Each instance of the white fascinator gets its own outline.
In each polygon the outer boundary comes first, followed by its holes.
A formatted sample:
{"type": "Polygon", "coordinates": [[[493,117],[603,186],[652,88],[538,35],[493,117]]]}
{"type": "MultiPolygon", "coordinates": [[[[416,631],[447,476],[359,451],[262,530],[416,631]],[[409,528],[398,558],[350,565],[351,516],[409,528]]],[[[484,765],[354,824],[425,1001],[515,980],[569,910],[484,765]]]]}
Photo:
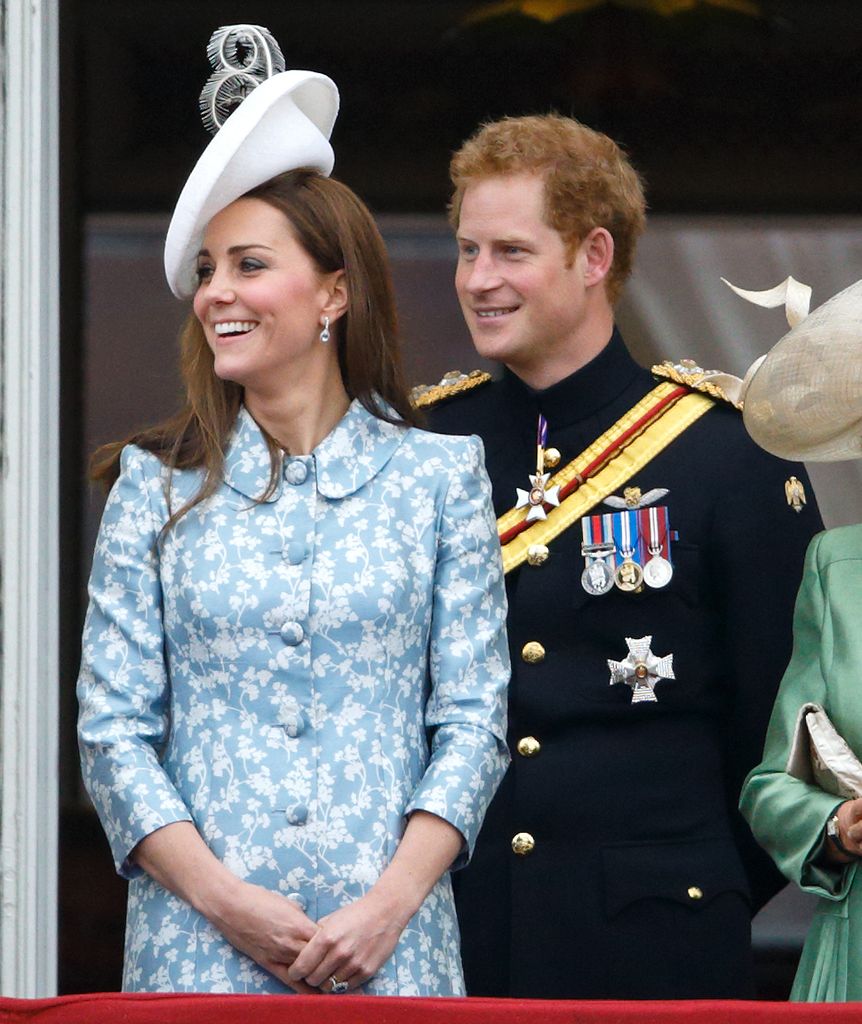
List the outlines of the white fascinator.
{"type": "Polygon", "coordinates": [[[809,313],[811,289],[790,278],[775,288],[761,292],[751,292],[729,285],[739,296],[766,308],[784,304],[790,329],[747,373],[742,393],[744,425],[753,439],[764,449],[785,459],[822,462],[862,458],[862,281],[857,281],[809,313]]]}
{"type": "Polygon", "coordinates": [[[335,162],[329,139],[338,112],[339,98],[337,87],[328,77],[311,71],[286,70],[282,52],[268,30],[259,26],[242,24],[218,28],[206,48],[214,71],[199,97],[205,126],[215,134],[187,179],[174,211],[165,242],[164,263],[168,286],[178,298],[189,298],[196,290],[195,263],[207,225],[214,215],[255,187],[284,172],[301,167],[311,167],[328,177],[335,162]]]}

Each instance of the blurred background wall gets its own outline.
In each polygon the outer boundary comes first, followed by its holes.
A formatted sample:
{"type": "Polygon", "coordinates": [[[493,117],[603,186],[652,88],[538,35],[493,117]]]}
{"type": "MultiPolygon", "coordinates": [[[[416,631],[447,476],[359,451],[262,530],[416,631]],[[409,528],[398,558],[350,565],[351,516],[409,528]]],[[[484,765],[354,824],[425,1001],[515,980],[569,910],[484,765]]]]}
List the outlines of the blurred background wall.
{"type": "MultiPolygon", "coordinates": [[[[84,482],[92,448],[171,412],[177,403],[176,335],[187,310],[168,293],[160,264],[164,232],[180,186],[208,140],[197,115],[197,96],[210,71],[204,45],[218,25],[244,21],[268,26],[282,46],[288,66],[324,71],[339,84],[343,104],[333,135],[337,174],[369,202],[390,245],[411,381],[428,383],[449,369],[477,366],[452,290],[455,250],[444,216],[449,154],[483,119],[553,110],[575,116],[621,141],[645,179],[652,213],[634,274],[617,312],[624,335],[641,363],[686,357],[739,375],[787,329],[782,313],[748,306],[726,289],[720,275],[748,289],[769,288],[790,274],[814,287],[814,306],[862,276],[862,177],[858,157],[862,23],[857,0],[705,0],[316,0],[312,2],[193,0],[64,0],[61,13],[62,209],[62,445],[61,913],[60,992],[117,988],[122,949],[124,885],[113,877],[104,840],[79,784],[74,738],[74,690],[86,579],[102,498],[84,482]]],[[[810,907],[788,889],[756,922],[761,993],[778,999],[786,993],[810,907]]],[[[862,483],[857,463],[813,468],[814,484],[829,526],[858,520],[862,483]]]]}

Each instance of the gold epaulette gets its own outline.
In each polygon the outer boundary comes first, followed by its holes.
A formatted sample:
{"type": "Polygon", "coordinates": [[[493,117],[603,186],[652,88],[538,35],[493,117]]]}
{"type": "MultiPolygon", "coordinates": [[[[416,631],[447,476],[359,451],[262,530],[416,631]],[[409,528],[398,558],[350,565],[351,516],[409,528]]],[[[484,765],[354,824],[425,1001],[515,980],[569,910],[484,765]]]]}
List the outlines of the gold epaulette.
{"type": "Polygon", "coordinates": [[[490,373],[476,369],[467,373],[456,370],[447,372],[439,383],[434,385],[418,385],[412,389],[410,395],[411,403],[414,408],[429,408],[458,395],[474,389],[489,382],[492,378],[490,373]]]}
{"type": "Polygon", "coordinates": [[[732,405],[736,409],[741,410],[743,406],[741,394],[743,380],[731,374],[713,370],[705,370],[690,359],[683,359],[676,363],[668,360],[651,367],[651,372],[655,377],[686,386],[732,405]]]}

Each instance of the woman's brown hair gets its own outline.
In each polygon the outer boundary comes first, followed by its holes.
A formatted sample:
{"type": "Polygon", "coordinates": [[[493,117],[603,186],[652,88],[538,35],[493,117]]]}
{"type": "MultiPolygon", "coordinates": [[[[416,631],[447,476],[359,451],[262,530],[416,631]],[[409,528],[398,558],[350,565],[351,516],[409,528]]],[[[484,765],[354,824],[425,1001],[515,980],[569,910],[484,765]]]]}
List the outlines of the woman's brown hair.
{"type": "MultiPolygon", "coordinates": [[[[248,192],[244,198],[257,198],[284,213],[298,240],[323,274],[344,269],[348,293],[347,310],[332,328],[345,391],[379,419],[408,426],[416,422],[403,376],[394,296],[385,245],[367,208],[347,186],[310,169],[297,169],[278,176],[248,192]]],[[[130,443],[156,454],[169,469],[203,468],[205,476],[197,493],[170,517],[165,530],[216,490],[222,479],[226,447],[243,399],[241,386],[221,379],[214,373],[212,353],[196,316],[190,314],[180,335],[180,366],[187,397],[183,407],[167,421],[97,449],[91,463],[91,478],[110,487],[119,475],[120,452],[130,443]]],[[[271,458],[270,484],[261,499],[270,495],[276,486],[280,462],[279,447],[267,436],[271,458]]]]}

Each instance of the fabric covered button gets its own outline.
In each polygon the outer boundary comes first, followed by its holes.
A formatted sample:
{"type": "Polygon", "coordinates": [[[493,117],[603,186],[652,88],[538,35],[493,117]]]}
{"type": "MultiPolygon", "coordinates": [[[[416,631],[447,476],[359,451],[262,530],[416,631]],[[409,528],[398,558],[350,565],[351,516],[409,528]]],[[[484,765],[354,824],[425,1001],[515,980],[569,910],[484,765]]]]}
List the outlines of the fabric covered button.
{"type": "Polygon", "coordinates": [[[289,737],[295,737],[301,734],[305,728],[305,722],[299,700],[288,694],[284,699],[278,711],[278,721],[289,737]]]}
{"type": "Polygon", "coordinates": [[[303,733],[305,725],[303,717],[299,712],[283,712],[280,716],[282,726],[289,737],[295,738],[303,733]]]}
{"type": "Polygon", "coordinates": [[[298,622],[292,621],[288,621],[283,624],[281,628],[280,633],[283,642],[289,646],[296,646],[300,644],[304,638],[304,631],[302,626],[298,622]]]}
{"type": "Polygon", "coordinates": [[[295,737],[304,731],[305,724],[300,704],[295,697],[287,694],[278,710],[277,719],[279,723],[286,732],[288,736],[295,737]]]}
{"type": "Polygon", "coordinates": [[[300,909],[304,911],[307,910],[308,902],[306,898],[300,892],[291,892],[286,895],[286,899],[293,901],[300,909]]]}
{"type": "Polygon", "coordinates": [[[283,558],[291,565],[298,565],[304,560],[306,552],[306,545],[300,541],[291,541],[283,551],[283,558]]]}
{"type": "Polygon", "coordinates": [[[308,474],[308,468],[302,461],[292,461],[286,464],[284,473],[286,481],[293,485],[300,485],[306,481],[308,474]]]}
{"type": "Polygon", "coordinates": [[[294,825],[303,825],[307,822],[308,814],[308,808],[302,804],[298,804],[290,808],[286,812],[286,817],[289,824],[294,825]]]}

